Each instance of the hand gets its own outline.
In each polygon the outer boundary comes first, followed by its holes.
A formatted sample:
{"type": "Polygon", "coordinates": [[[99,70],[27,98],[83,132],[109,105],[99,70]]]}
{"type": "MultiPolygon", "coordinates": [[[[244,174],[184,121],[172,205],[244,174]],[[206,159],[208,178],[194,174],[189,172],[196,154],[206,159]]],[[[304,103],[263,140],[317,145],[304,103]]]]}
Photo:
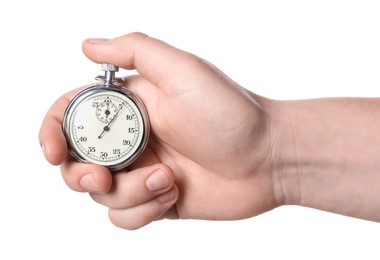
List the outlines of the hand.
{"type": "Polygon", "coordinates": [[[150,118],[152,131],[148,146],[141,157],[129,167],[113,175],[105,168],[97,165],[78,163],[68,156],[66,143],[61,127],[63,111],[79,89],[70,92],[58,99],[48,111],[42,124],[39,137],[46,159],[54,165],[60,165],[63,178],[71,189],[82,192],[89,192],[94,200],[108,207],[110,220],[117,226],[128,229],[135,229],[161,218],[182,218],[224,220],[248,218],[272,209],[277,206],[273,191],[270,160],[271,152],[268,118],[265,108],[267,100],[251,93],[234,82],[209,63],[191,54],[177,49],[163,42],[139,33],[134,33],[110,40],[92,39],[83,42],[83,51],[88,58],[97,63],[110,63],[125,69],[136,69],[139,74],[128,78],[125,83],[128,88],[141,98],[147,108],[150,118]]]}

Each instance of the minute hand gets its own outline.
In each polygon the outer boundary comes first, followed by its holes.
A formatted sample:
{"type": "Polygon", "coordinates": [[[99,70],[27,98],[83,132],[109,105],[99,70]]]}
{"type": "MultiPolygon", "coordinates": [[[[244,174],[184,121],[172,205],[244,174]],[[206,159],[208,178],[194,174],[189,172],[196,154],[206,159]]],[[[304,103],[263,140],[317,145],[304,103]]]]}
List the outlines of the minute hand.
{"type": "Polygon", "coordinates": [[[114,116],[107,125],[103,127],[103,130],[98,137],[98,139],[101,139],[102,137],[105,133],[106,132],[110,130],[110,125],[114,122],[118,115],[121,110],[123,109],[124,105],[122,104],[120,108],[116,113],[114,116]]]}

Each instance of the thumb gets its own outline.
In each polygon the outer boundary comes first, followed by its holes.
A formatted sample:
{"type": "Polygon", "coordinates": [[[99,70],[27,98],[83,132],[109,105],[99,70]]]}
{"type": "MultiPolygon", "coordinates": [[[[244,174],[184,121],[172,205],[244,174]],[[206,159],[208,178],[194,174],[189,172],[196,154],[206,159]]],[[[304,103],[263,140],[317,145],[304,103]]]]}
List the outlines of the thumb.
{"type": "Polygon", "coordinates": [[[164,42],[141,33],[131,33],[110,40],[104,39],[88,39],[83,42],[82,48],[85,55],[91,60],[97,63],[110,63],[122,68],[131,70],[136,69],[139,74],[160,88],[171,87],[175,85],[172,79],[179,79],[178,75],[182,75],[184,72],[189,71],[189,65],[194,64],[191,60],[196,60],[199,64],[200,59],[193,55],[178,49],[164,42]]]}

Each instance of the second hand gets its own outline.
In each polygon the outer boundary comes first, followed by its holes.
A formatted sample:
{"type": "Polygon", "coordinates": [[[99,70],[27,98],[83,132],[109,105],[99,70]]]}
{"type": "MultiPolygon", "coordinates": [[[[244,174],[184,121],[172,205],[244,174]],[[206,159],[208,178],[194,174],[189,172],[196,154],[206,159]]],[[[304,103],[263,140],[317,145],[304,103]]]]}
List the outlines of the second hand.
{"type": "Polygon", "coordinates": [[[105,133],[106,132],[110,130],[110,127],[109,127],[113,121],[117,118],[117,116],[124,106],[123,107],[124,103],[123,102],[120,108],[116,113],[114,116],[106,126],[104,126],[103,130],[99,136],[98,135],[98,139],[101,139],[102,137],[105,133]]]}

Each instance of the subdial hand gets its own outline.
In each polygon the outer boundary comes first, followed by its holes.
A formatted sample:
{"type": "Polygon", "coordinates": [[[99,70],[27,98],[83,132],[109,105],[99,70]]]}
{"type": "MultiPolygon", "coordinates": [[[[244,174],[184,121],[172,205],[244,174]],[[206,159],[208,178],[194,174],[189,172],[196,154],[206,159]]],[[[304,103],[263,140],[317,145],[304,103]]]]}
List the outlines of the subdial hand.
{"type": "Polygon", "coordinates": [[[111,105],[109,105],[110,103],[111,102],[107,102],[107,110],[106,108],[105,113],[107,119],[110,114],[109,106],[111,105]]]}
{"type": "Polygon", "coordinates": [[[122,104],[121,104],[120,108],[106,126],[104,126],[102,131],[98,137],[98,139],[101,139],[104,134],[110,130],[110,125],[114,122],[117,117],[119,113],[123,108],[124,107],[124,103],[122,104]]]}

